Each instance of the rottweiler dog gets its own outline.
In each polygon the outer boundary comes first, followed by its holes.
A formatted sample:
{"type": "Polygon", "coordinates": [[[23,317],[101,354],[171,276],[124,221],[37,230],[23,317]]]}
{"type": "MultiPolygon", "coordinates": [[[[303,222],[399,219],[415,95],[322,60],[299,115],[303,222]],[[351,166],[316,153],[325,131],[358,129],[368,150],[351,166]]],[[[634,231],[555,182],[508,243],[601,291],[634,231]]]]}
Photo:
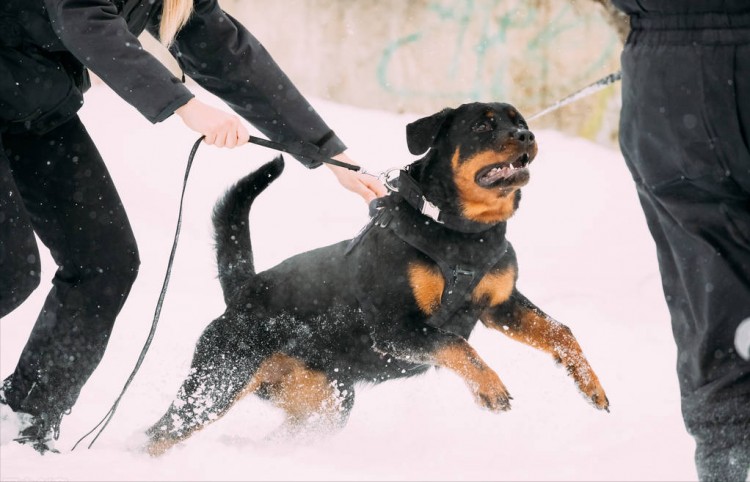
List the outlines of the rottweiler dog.
{"type": "Polygon", "coordinates": [[[269,270],[255,273],[248,220],[252,200],[283,172],[281,156],[236,183],[216,205],[213,216],[219,276],[227,309],[204,330],[197,344],[190,371],[166,413],[149,430],[148,452],[156,456],[225,414],[234,402],[252,393],[269,400],[287,413],[286,429],[321,425],[341,428],[353,407],[356,385],[418,375],[433,367],[445,367],[463,378],[478,404],[492,411],[509,410],[511,397],[503,382],[466,341],[477,322],[550,354],[568,372],[586,399],[598,409],[608,410],[609,400],[570,329],[544,313],[516,289],[518,267],[515,253],[505,237],[506,222],[518,208],[522,187],[530,181],[529,166],[538,152],[535,138],[518,110],[506,103],[472,103],[446,109],[407,125],[407,144],[412,154],[425,156],[403,169],[391,183],[392,192],[371,206],[372,219],[357,237],[291,257],[269,270]]]}

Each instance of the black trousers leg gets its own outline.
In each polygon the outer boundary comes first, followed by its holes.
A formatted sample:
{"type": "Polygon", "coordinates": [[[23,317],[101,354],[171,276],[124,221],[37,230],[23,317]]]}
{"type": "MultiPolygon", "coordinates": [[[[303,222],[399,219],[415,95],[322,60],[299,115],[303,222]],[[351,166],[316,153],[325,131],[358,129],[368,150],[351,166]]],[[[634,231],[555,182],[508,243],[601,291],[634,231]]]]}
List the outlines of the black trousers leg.
{"type": "Polygon", "coordinates": [[[10,162],[6,155],[0,137],[0,319],[8,314],[16,308],[38,287],[40,280],[40,265],[38,249],[32,225],[11,171],[10,162]]]}
{"type": "Polygon", "coordinates": [[[687,429],[697,441],[696,463],[701,480],[744,481],[750,464],[750,362],[739,357],[733,342],[738,325],[750,316],[750,152],[748,145],[750,110],[750,51],[749,46],[684,44],[651,44],[648,32],[632,37],[623,54],[623,105],[620,136],[622,151],[635,180],[643,210],[656,245],[664,292],[672,319],[672,327],[678,350],[677,368],[681,390],[683,415],[687,429]]]}
{"type": "MultiPolygon", "coordinates": [[[[59,415],[73,406],[82,387],[102,358],[115,320],[137,275],[139,260],[135,240],[124,209],[102,159],[78,117],[44,135],[4,135],[3,142],[12,177],[34,231],[48,248],[58,267],[53,279],[51,289],[15,370],[9,378],[8,401],[12,408],[33,414],[59,415]]],[[[22,230],[10,236],[5,232],[4,238],[14,250],[28,250],[28,230],[22,230]]],[[[13,308],[12,303],[3,303],[5,311],[13,308]]],[[[21,272],[9,275],[22,278],[27,275],[21,272]]],[[[29,271],[25,265],[20,270],[29,271]]]]}

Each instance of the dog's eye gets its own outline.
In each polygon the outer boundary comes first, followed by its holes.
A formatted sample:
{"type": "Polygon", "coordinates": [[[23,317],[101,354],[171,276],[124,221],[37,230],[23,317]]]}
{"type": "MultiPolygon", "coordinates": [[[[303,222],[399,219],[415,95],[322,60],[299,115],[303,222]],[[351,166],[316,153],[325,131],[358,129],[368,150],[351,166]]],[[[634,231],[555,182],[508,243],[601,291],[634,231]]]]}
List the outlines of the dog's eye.
{"type": "Polygon", "coordinates": [[[472,132],[479,133],[488,132],[492,130],[493,128],[492,124],[487,120],[483,121],[481,121],[475,124],[471,127],[472,132]]]}

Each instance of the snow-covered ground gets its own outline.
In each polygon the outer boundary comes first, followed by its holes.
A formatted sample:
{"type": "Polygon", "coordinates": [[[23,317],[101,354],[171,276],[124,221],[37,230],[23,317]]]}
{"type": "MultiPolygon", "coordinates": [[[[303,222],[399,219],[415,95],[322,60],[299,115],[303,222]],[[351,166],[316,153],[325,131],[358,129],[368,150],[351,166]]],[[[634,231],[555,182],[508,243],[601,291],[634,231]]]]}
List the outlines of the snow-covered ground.
{"type": "MultiPolygon", "coordinates": [[[[144,364],[108,428],[92,449],[70,447],[107,412],[135,363],[151,323],[170,251],[186,157],[196,136],[175,118],[153,127],[105,87],[98,86],[91,90],[81,115],[105,157],[128,211],[140,245],[142,264],[139,278],[115,327],[107,353],[83,391],[73,413],[63,419],[60,454],[41,457],[30,448],[6,441],[0,447],[1,480],[653,480],[694,480],[693,443],[682,427],[668,314],[662,297],[654,250],[631,181],[619,152],[553,131],[536,131],[541,148],[518,213],[509,223],[509,236],[519,256],[521,291],[551,315],[571,327],[608,393],[612,413],[597,412],[579,395],[571,379],[545,355],[479,326],[469,340],[500,376],[514,397],[512,411],[496,415],[476,407],[462,381],[447,371],[431,371],[422,377],[359,389],[348,427],[334,436],[308,440],[265,442],[264,437],[282,420],[279,411],[254,398],[241,401],[224,418],[159,459],[140,453],[144,430],[164,412],[188,369],[194,344],[206,324],[224,310],[215,268],[210,225],[212,205],[226,187],[276,154],[254,145],[231,151],[205,147],[199,150],[188,187],[182,236],[156,337],[144,364]]],[[[367,220],[367,208],[359,198],[339,187],[326,168],[308,171],[289,158],[284,176],[258,199],[251,217],[258,269],[268,268],[291,254],[353,236],[367,220]]],[[[314,105],[348,144],[353,158],[375,172],[411,162],[404,139],[404,125],[417,116],[362,110],[314,99],[314,105]]],[[[45,255],[42,286],[21,308],[0,322],[0,377],[11,373],[44,298],[55,266],[45,255]]]]}

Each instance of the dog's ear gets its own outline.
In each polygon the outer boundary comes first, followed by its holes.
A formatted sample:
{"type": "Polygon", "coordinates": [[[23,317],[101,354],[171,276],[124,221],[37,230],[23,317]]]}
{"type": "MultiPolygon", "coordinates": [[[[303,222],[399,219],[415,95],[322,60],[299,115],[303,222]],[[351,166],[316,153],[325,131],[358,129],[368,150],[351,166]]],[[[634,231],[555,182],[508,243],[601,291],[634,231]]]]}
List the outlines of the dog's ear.
{"type": "Polygon", "coordinates": [[[419,155],[427,151],[433,144],[441,127],[449,115],[455,109],[447,108],[437,113],[427,117],[422,118],[407,125],[406,129],[407,145],[410,152],[415,155],[419,155]]]}

